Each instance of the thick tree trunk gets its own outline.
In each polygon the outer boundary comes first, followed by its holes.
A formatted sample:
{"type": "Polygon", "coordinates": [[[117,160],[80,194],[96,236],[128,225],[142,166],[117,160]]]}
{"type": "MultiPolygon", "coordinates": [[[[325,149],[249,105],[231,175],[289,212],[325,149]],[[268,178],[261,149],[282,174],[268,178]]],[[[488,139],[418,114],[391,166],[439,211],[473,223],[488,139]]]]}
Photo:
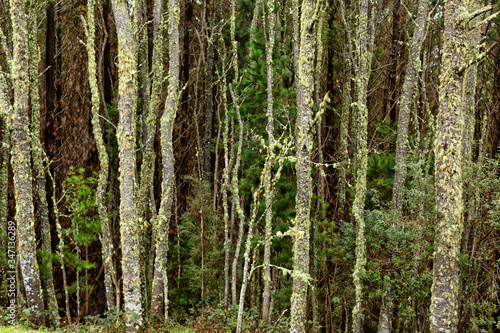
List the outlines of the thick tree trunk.
{"type": "Polygon", "coordinates": [[[164,317],[168,320],[168,301],[167,258],[168,244],[169,224],[175,184],[174,171],[174,159],[172,143],[172,135],[174,122],[178,108],[179,92],[180,61],[179,52],[179,17],[180,13],[178,0],[168,0],[169,14],[168,38],[169,42],[169,77],[168,96],[165,103],[165,109],[161,121],[161,149],[163,162],[162,181],[162,198],[158,217],[156,247],[156,254],[154,271],[152,303],[151,306],[153,314],[160,314],[162,303],[164,307],[164,317]]]}
{"type": "Polygon", "coordinates": [[[463,153],[462,149],[464,120],[462,101],[463,72],[460,68],[464,63],[465,55],[461,47],[467,43],[466,37],[468,6],[461,1],[451,0],[445,3],[442,65],[440,74],[439,97],[440,107],[437,122],[437,130],[435,142],[435,165],[437,212],[436,246],[434,258],[434,275],[432,288],[431,309],[431,333],[445,332],[457,333],[459,275],[458,258],[460,250],[460,240],[463,227],[462,172],[463,153]]]}
{"type": "Polygon", "coordinates": [[[296,216],[294,225],[293,266],[293,289],[291,303],[291,332],[305,332],[307,293],[308,287],[307,282],[309,274],[309,253],[310,223],[310,204],[312,191],[311,180],[311,149],[313,142],[311,127],[314,83],[315,25],[317,18],[315,12],[316,0],[303,0],[300,24],[301,37],[298,61],[298,111],[296,123],[297,132],[296,133],[297,159],[296,163],[297,177],[296,216]]]}
{"type": "Polygon", "coordinates": [[[37,325],[43,325],[45,321],[45,314],[38,265],[36,259],[36,239],[34,227],[34,215],[32,185],[32,173],[30,159],[29,122],[29,78],[28,55],[28,25],[26,13],[27,2],[23,0],[10,0],[10,10],[13,32],[13,46],[12,69],[12,80],[14,91],[14,98],[12,132],[12,143],[11,160],[14,177],[14,191],[15,195],[18,249],[21,271],[25,288],[28,306],[31,310],[30,320],[37,325]]]}
{"type": "Polygon", "coordinates": [[[117,134],[120,164],[120,224],[122,255],[123,292],[127,326],[130,331],[137,330],[142,324],[141,285],[140,272],[140,264],[139,241],[137,223],[135,192],[136,182],[136,151],[135,147],[136,123],[135,117],[137,93],[137,59],[136,32],[137,28],[131,18],[129,4],[123,0],[112,0],[112,5],[118,37],[118,51],[119,101],[118,105],[119,115],[119,122],[117,134]]]}
{"type": "Polygon", "coordinates": [[[107,214],[107,208],[105,199],[108,179],[109,158],[106,149],[100,124],[99,110],[101,104],[97,80],[97,67],[94,48],[95,40],[95,32],[94,9],[95,4],[93,0],[89,0],[87,4],[87,18],[86,25],[87,40],[86,45],[88,60],[88,66],[89,84],[91,93],[92,107],[92,127],[98,153],[99,161],[99,168],[98,182],[96,194],[96,200],[101,226],[101,233],[102,257],[104,269],[104,282],[106,293],[106,304],[108,312],[112,312],[115,302],[115,298],[113,284],[116,280],[112,258],[112,242],[110,232],[110,225],[107,214]]]}

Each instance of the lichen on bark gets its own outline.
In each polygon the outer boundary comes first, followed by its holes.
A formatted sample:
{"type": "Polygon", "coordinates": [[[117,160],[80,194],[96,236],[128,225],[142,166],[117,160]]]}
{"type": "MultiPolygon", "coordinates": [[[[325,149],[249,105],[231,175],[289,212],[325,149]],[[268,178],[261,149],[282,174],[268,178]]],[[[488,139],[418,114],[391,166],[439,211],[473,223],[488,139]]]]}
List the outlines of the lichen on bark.
{"type": "Polygon", "coordinates": [[[40,61],[40,50],[37,44],[37,28],[36,3],[30,0],[29,7],[29,24],[28,41],[29,63],[30,96],[31,108],[31,143],[33,166],[35,173],[35,186],[38,203],[38,209],[41,227],[42,245],[43,256],[42,257],[42,263],[45,279],[42,281],[44,292],[46,296],[46,317],[48,324],[52,327],[59,325],[59,317],[57,301],[54,288],[51,256],[52,250],[48,207],[46,189],[45,168],[43,158],[43,146],[41,141],[40,116],[40,99],[38,85],[39,72],[38,71],[38,65],[40,61]]]}
{"type": "Polygon", "coordinates": [[[95,39],[94,0],[88,0],[87,7],[87,21],[83,20],[87,39],[85,46],[86,46],[88,61],[88,73],[91,96],[92,107],[92,128],[98,153],[99,163],[99,168],[98,181],[96,195],[96,200],[101,226],[101,233],[100,237],[102,248],[102,257],[104,269],[104,282],[106,293],[106,303],[108,312],[111,312],[115,304],[115,298],[113,284],[116,280],[112,255],[112,244],[110,232],[110,225],[107,213],[106,198],[106,193],[108,178],[109,158],[106,149],[100,124],[99,108],[100,100],[97,79],[97,67],[94,47],[95,39]]]}
{"type": "Polygon", "coordinates": [[[357,171],[355,179],[356,190],[352,210],[356,227],[356,261],[353,274],[353,278],[355,289],[355,303],[353,311],[353,332],[357,333],[362,332],[364,319],[363,306],[363,280],[366,268],[366,251],[364,230],[365,226],[364,214],[366,191],[368,153],[367,140],[368,115],[367,98],[367,90],[371,67],[373,45],[377,23],[382,1],[372,2],[370,16],[368,15],[369,11],[369,0],[361,0],[359,5],[358,24],[356,34],[357,40],[355,54],[356,60],[354,68],[354,72],[356,88],[356,121],[353,121],[356,132],[356,150],[358,155],[356,163],[357,171]]]}
{"type": "MultiPolygon", "coordinates": [[[[310,161],[312,153],[313,141],[312,135],[313,131],[311,127],[313,111],[314,69],[315,44],[316,40],[315,31],[315,24],[317,20],[317,11],[319,4],[316,0],[303,0],[301,9],[300,30],[301,34],[299,52],[295,65],[298,69],[297,100],[298,111],[296,123],[296,148],[297,152],[296,159],[297,181],[296,210],[296,217],[294,223],[293,268],[293,288],[291,300],[291,311],[290,332],[305,332],[307,292],[308,288],[307,279],[309,275],[309,258],[310,208],[312,191],[311,180],[311,168],[310,161]]],[[[299,46],[295,43],[294,50],[299,46]]],[[[299,29],[297,25],[293,29],[299,29]]],[[[293,42],[297,43],[296,37],[293,42]]]]}
{"type": "Polygon", "coordinates": [[[435,145],[435,178],[437,209],[436,246],[434,254],[434,272],[431,303],[431,332],[457,332],[459,276],[458,258],[460,249],[460,240],[463,227],[463,194],[462,174],[463,152],[462,147],[464,123],[464,115],[462,103],[463,85],[463,71],[458,69],[463,65],[467,50],[467,36],[468,24],[462,24],[463,17],[469,13],[469,1],[450,0],[445,3],[442,65],[440,74],[439,95],[439,102],[440,106],[437,121],[435,145]]]}
{"type": "Polygon", "coordinates": [[[172,139],[173,127],[178,107],[178,102],[180,94],[179,89],[180,61],[179,54],[179,18],[180,12],[178,0],[168,0],[169,13],[168,30],[169,52],[169,74],[168,95],[165,104],[165,108],[161,120],[161,149],[163,165],[162,176],[162,197],[159,210],[156,235],[156,253],[153,283],[153,290],[151,306],[152,313],[161,314],[162,304],[164,307],[164,318],[168,319],[168,297],[167,260],[168,244],[169,224],[173,199],[175,182],[174,167],[174,159],[172,143],[172,139]]]}
{"type": "Polygon", "coordinates": [[[133,8],[128,8],[132,5],[124,0],[112,0],[112,4],[118,39],[118,75],[119,103],[118,101],[119,121],[117,136],[120,164],[120,205],[119,209],[122,257],[123,293],[127,329],[131,331],[137,330],[142,324],[142,315],[140,266],[139,239],[138,234],[135,191],[136,185],[136,149],[135,145],[136,127],[135,115],[137,102],[137,42],[136,37],[138,28],[132,18],[133,8]]]}
{"type": "Polygon", "coordinates": [[[18,241],[18,249],[21,271],[25,288],[27,304],[31,311],[30,320],[37,325],[43,325],[45,321],[45,314],[41,288],[39,269],[36,258],[36,239],[34,227],[34,214],[30,155],[29,124],[29,78],[28,55],[28,18],[26,14],[27,1],[21,0],[10,0],[10,14],[13,28],[12,35],[13,44],[12,65],[12,83],[14,91],[14,99],[12,125],[11,163],[14,176],[14,192],[16,204],[16,217],[18,241]]]}

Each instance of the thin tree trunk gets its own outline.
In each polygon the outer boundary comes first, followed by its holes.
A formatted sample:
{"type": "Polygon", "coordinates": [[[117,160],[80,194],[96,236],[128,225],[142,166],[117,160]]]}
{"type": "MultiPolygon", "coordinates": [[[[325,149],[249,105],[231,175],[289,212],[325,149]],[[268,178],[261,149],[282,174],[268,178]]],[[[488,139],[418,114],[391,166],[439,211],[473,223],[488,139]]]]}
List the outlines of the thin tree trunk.
{"type": "MultiPolygon", "coordinates": [[[[298,60],[298,92],[297,90],[298,111],[296,123],[296,139],[297,159],[296,163],[297,177],[296,216],[294,226],[293,265],[293,289],[291,303],[291,319],[290,333],[305,332],[306,316],[306,310],[309,270],[310,207],[311,196],[312,192],[311,179],[310,150],[313,143],[311,123],[312,119],[312,113],[314,82],[315,30],[315,25],[317,21],[317,15],[315,11],[317,4],[315,0],[303,0],[301,10],[300,30],[301,34],[300,49],[298,60]]],[[[294,29],[299,28],[295,25],[294,29]]]]}
{"type": "MultiPolygon", "coordinates": [[[[230,187],[229,173],[230,169],[229,160],[229,149],[228,145],[229,125],[229,115],[227,107],[226,95],[227,91],[226,78],[226,74],[222,72],[222,78],[220,79],[222,82],[222,95],[224,111],[223,145],[224,151],[224,165],[223,174],[222,197],[223,201],[222,203],[223,207],[224,235],[224,248],[225,252],[224,271],[224,305],[228,307],[229,290],[230,286],[229,279],[229,260],[231,244],[230,242],[229,227],[229,223],[228,190],[230,187]]],[[[222,67],[224,72],[225,66],[225,53],[222,60],[224,62],[222,67]]]]}
{"type": "Polygon", "coordinates": [[[352,53],[351,26],[350,15],[347,14],[344,1],[341,1],[341,12],[342,18],[346,31],[345,35],[346,39],[343,53],[344,61],[344,75],[345,79],[342,97],[343,95],[340,131],[340,150],[342,165],[340,169],[339,184],[339,205],[341,228],[343,228],[346,208],[346,181],[347,183],[346,170],[349,166],[348,137],[348,130],[351,101],[352,57],[352,53]]]}
{"type": "Polygon", "coordinates": [[[56,190],[54,178],[49,168],[48,172],[51,179],[52,185],[52,197],[53,207],[55,218],[56,229],[59,240],[58,247],[58,253],[61,267],[63,282],[63,286],[65,297],[65,308],[67,321],[68,325],[72,324],[69,302],[69,294],[67,280],[66,272],[63,253],[64,247],[64,242],[62,232],[62,227],[59,220],[59,213],[58,204],[62,198],[58,201],[56,198],[56,190]]]}
{"type": "Polygon", "coordinates": [[[215,9],[214,14],[213,31],[209,40],[207,36],[207,44],[208,48],[207,57],[207,63],[205,69],[205,126],[203,158],[203,178],[205,182],[209,182],[211,162],[211,143],[212,135],[214,106],[213,105],[213,77],[214,69],[215,47],[218,37],[217,37],[219,28],[218,25],[221,17],[220,0],[214,0],[214,5],[215,9]]]}
{"type": "MultiPolygon", "coordinates": [[[[425,0],[419,1],[415,30],[412,38],[408,60],[408,66],[404,80],[402,91],[399,103],[400,109],[399,113],[398,128],[396,147],[396,159],[394,183],[392,198],[392,211],[397,215],[401,214],[403,198],[403,189],[406,176],[406,163],[407,147],[408,127],[415,84],[421,66],[420,62],[421,50],[422,45],[425,38],[426,23],[429,1],[425,0]]],[[[378,331],[380,333],[389,333],[392,329],[393,299],[393,288],[391,280],[390,272],[387,272],[387,279],[384,292],[383,303],[380,312],[378,331]]]]}
{"type": "Polygon", "coordinates": [[[143,118],[144,122],[143,145],[143,157],[140,172],[140,186],[138,198],[138,212],[139,216],[142,220],[141,227],[141,255],[142,259],[141,272],[141,277],[143,285],[142,293],[146,312],[150,309],[151,291],[151,281],[149,272],[154,268],[150,265],[150,258],[155,254],[150,251],[154,246],[155,239],[152,236],[152,225],[154,224],[156,212],[156,204],[154,198],[154,178],[156,155],[154,149],[154,144],[157,128],[157,119],[159,112],[161,100],[161,92],[164,75],[163,60],[163,51],[164,45],[163,41],[166,23],[162,15],[163,0],[157,0],[154,2],[153,25],[153,36],[152,69],[143,80],[147,80],[149,82],[146,86],[145,100],[143,102],[146,106],[144,110],[143,118]],[[151,215],[147,214],[151,211],[151,215]]]}
{"type": "MultiPolygon", "coordinates": [[[[263,274],[264,286],[262,308],[262,320],[266,325],[269,321],[269,307],[271,288],[270,265],[272,233],[272,208],[273,196],[271,187],[272,169],[274,162],[274,131],[273,98],[273,52],[275,36],[275,23],[274,0],[268,0],[268,25],[269,33],[266,42],[267,81],[267,121],[268,147],[269,169],[264,169],[265,193],[265,220],[264,261],[264,270],[263,274]]],[[[264,29],[265,32],[265,24],[264,29]]]]}
{"type": "MultiPolygon", "coordinates": [[[[254,193],[253,200],[253,210],[252,215],[250,219],[248,233],[245,246],[244,261],[243,273],[241,289],[238,309],[236,333],[242,333],[243,312],[245,300],[245,294],[248,283],[250,279],[249,271],[250,259],[251,241],[253,237],[253,231],[254,221],[257,214],[257,210],[259,205],[258,203],[260,188],[254,193]]],[[[238,118],[241,123],[241,117],[238,111],[238,118]]]]}
{"type": "Polygon", "coordinates": [[[101,233],[102,257],[104,269],[104,282],[106,293],[106,299],[107,311],[111,313],[115,304],[115,297],[114,293],[113,282],[116,278],[112,258],[112,241],[110,233],[110,225],[107,213],[107,208],[105,199],[108,180],[109,158],[106,149],[100,124],[99,111],[101,102],[105,102],[100,100],[97,79],[97,67],[94,48],[95,36],[94,0],[89,0],[87,4],[87,21],[82,20],[86,28],[87,40],[86,45],[88,61],[88,71],[92,105],[92,127],[99,159],[99,171],[96,195],[96,202],[101,223],[101,233]]]}
{"type": "MultiPolygon", "coordinates": [[[[240,220],[239,225],[238,239],[237,240],[235,253],[232,265],[232,302],[233,306],[236,306],[237,299],[236,292],[237,265],[239,257],[243,235],[244,229],[244,223],[245,219],[243,210],[240,203],[240,199],[238,185],[238,173],[241,160],[242,153],[243,137],[243,123],[240,116],[238,116],[238,120],[240,128],[239,131],[239,135],[235,165],[234,165],[232,178],[231,185],[232,186],[233,202],[235,205],[235,209],[237,213],[240,220]]],[[[235,108],[239,115],[239,107],[237,103],[236,97],[233,91],[231,86],[229,87],[235,108]]]]}
{"type": "Polygon", "coordinates": [[[47,201],[45,172],[45,168],[43,162],[43,147],[41,141],[40,116],[40,99],[38,85],[38,65],[40,61],[40,51],[37,44],[37,37],[36,33],[37,29],[36,3],[30,1],[29,18],[29,29],[28,38],[30,82],[31,118],[31,126],[32,138],[31,142],[33,165],[35,172],[35,179],[39,213],[41,226],[42,246],[42,264],[45,271],[45,281],[43,281],[44,293],[46,296],[46,312],[48,324],[53,327],[58,325],[60,318],[58,312],[58,307],[53,282],[52,261],[51,256],[52,252],[48,205],[47,201]]]}
{"type": "Polygon", "coordinates": [[[365,273],[367,259],[366,258],[365,237],[364,232],[365,226],[364,213],[366,193],[366,182],[368,157],[367,136],[368,117],[367,98],[367,90],[371,67],[373,43],[377,22],[377,18],[381,2],[380,0],[378,4],[372,3],[370,18],[368,16],[369,4],[369,0],[361,0],[359,8],[357,36],[356,63],[355,69],[357,101],[356,123],[357,147],[358,159],[356,164],[357,168],[356,182],[355,180],[356,191],[352,209],[356,226],[356,261],[353,274],[353,278],[355,287],[355,305],[353,311],[353,332],[358,333],[363,331],[364,318],[363,307],[363,283],[362,278],[365,273]]]}
{"type": "Polygon", "coordinates": [[[168,0],[169,13],[168,37],[169,43],[169,75],[168,96],[165,103],[165,109],[161,121],[161,149],[163,162],[162,181],[162,197],[158,219],[156,246],[156,255],[154,273],[152,303],[152,312],[155,314],[160,314],[162,302],[164,307],[164,317],[168,320],[168,299],[167,260],[168,244],[169,224],[175,184],[174,169],[174,159],[172,143],[172,136],[174,121],[176,116],[180,94],[179,89],[180,66],[179,47],[179,18],[180,12],[178,0],[168,0]]]}
{"type": "Polygon", "coordinates": [[[137,29],[131,17],[129,5],[125,0],[112,0],[112,6],[114,14],[118,40],[118,49],[119,101],[118,105],[119,115],[119,124],[117,134],[120,164],[120,224],[122,256],[123,294],[127,329],[131,331],[137,330],[142,324],[141,283],[140,270],[139,239],[138,235],[135,193],[136,181],[136,151],[135,147],[136,123],[135,118],[137,91],[137,51],[136,33],[137,29]]]}
{"type": "Polygon", "coordinates": [[[401,213],[403,188],[406,176],[406,161],[407,149],[408,127],[414,88],[421,66],[420,62],[421,48],[425,37],[426,23],[429,1],[421,0],[419,3],[416,24],[411,44],[408,60],[408,66],[399,103],[400,107],[397,138],[396,151],[395,174],[392,198],[392,210],[398,214],[401,213]]]}
{"type": "Polygon", "coordinates": [[[468,26],[467,22],[462,22],[467,18],[468,8],[463,8],[463,2],[456,0],[450,0],[445,3],[443,45],[443,53],[440,77],[439,94],[440,107],[437,122],[437,130],[435,144],[435,165],[437,213],[436,248],[434,253],[434,272],[431,303],[431,333],[445,332],[457,333],[458,315],[458,298],[459,276],[458,258],[460,250],[460,238],[463,227],[462,174],[463,150],[462,152],[464,114],[462,104],[463,71],[459,68],[465,63],[464,54],[460,47],[466,43],[466,30],[468,26]]]}
{"type": "MultiPolygon", "coordinates": [[[[244,228],[244,223],[245,219],[243,210],[241,206],[238,185],[238,174],[242,157],[243,135],[244,131],[243,124],[239,111],[239,107],[237,97],[232,87],[230,85],[229,88],[235,110],[237,111],[239,128],[239,134],[237,146],[237,149],[231,182],[231,185],[233,197],[233,211],[236,211],[240,220],[238,236],[235,253],[232,265],[232,279],[231,283],[232,293],[232,305],[236,306],[237,301],[236,290],[237,266],[240,251],[244,228]]],[[[230,27],[231,33],[232,57],[233,69],[235,74],[233,83],[236,83],[239,78],[239,73],[237,51],[237,43],[235,39],[235,32],[236,28],[235,17],[235,1],[233,0],[232,3],[232,11],[230,27]]]]}
{"type": "Polygon", "coordinates": [[[18,245],[18,251],[20,258],[20,265],[23,278],[28,306],[31,310],[30,321],[36,325],[43,325],[45,321],[45,313],[41,288],[39,268],[36,259],[36,237],[34,227],[34,216],[30,154],[29,127],[29,81],[28,52],[28,25],[26,13],[27,2],[23,0],[10,0],[10,10],[13,32],[13,47],[12,66],[14,95],[12,134],[12,145],[11,160],[14,177],[14,190],[16,205],[16,214],[18,245]]]}

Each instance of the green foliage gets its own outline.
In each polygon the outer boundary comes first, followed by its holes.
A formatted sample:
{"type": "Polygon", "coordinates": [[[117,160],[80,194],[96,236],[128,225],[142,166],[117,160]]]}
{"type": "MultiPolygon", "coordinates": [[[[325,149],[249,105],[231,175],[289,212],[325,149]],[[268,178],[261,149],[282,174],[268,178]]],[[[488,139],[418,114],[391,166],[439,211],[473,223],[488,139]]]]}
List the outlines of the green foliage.
{"type": "MultiPolygon", "coordinates": [[[[95,267],[95,264],[81,258],[80,253],[80,248],[89,246],[97,240],[100,233],[100,223],[98,215],[96,211],[97,206],[96,201],[96,193],[97,179],[93,177],[85,177],[85,169],[82,168],[75,172],[74,167],[70,167],[68,174],[68,178],[63,182],[63,189],[65,193],[67,214],[61,215],[70,219],[71,223],[69,228],[62,230],[64,236],[70,238],[70,244],[66,243],[63,251],[64,259],[68,267],[75,267],[78,272],[87,271],[95,267]]],[[[79,278],[68,286],[68,291],[71,293],[92,289],[88,282],[90,276],[79,274],[79,278]]]]}
{"type": "Polygon", "coordinates": [[[188,199],[189,207],[180,220],[180,248],[176,242],[174,246],[170,247],[173,258],[170,268],[179,269],[175,266],[180,252],[182,265],[180,276],[176,276],[174,280],[179,288],[171,288],[172,292],[169,296],[174,303],[178,305],[180,313],[173,314],[176,316],[182,316],[183,312],[198,305],[213,304],[220,299],[224,281],[223,275],[224,259],[224,247],[220,245],[224,243],[222,219],[218,211],[213,210],[213,205],[209,196],[204,195],[202,200],[201,193],[209,193],[208,189],[201,190],[199,179],[186,176],[186,178],[192,185],[194,196],[188,199]],[[202,254],[201,237],[201,221],[202,217],[204,226],[203,250],[204,270],[201,269],[202,254]],[[204,281],[204,299],[201,298],[201,285],[202,273],[204,281]]]}
{"type": "Polygon", "coordinates": [[[70,167],[68,174],[68,178],[63,182],[63,188],[66,193],[66,208],[68,212],[65,216],[71,218],[71,225],[69,229],[64,230],[64,234],[72,239],[75,246],[88,246],[95,241],[100,233],[100,224],[98,216],[96,213],[97,204],[96,203],[96,189],[97,179],[93,177],[84,177],[85,169],[81,168],[75,173],[74,168],[70,167]]]}

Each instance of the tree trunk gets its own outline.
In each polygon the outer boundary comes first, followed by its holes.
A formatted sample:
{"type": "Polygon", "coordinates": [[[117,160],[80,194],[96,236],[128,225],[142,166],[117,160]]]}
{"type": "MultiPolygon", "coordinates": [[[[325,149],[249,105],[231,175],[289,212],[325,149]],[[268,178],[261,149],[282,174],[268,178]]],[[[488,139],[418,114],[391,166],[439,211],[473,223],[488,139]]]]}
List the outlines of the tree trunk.
{"type": "MultiPolygon", "coordinates": [[[[425,0],[421,0],[419,3],[416,24],[411,43],[408,61],[408,66],[404,80],[402,91],[399,103],[400,109],[399,113],[398,128],[396,147],[396,156],[394,184],[392,198],[392,210],[397,216],[401,213],[403,198],[403,189],[406,176],[406,163],[407,147],[408,127],[414,88],[417,80],[421,65],[420,63],[421,49],[425,37],[426,23],[429,1],[425,0]]],[[[393,299],[393,288],[391,280],[390,272],[387,272],[387,280],[386,282],[383,303],[380,311],[378,333],[389,333],[392,329],[393,299]]]]}
{"type": "Polygon", "coordinates": [[[29,79],[28,54],[28,25],[26,13],[27,2],[23,0],[10,0],[10,10],[13,32],[13,44],[12,73],[16,73],[12,77],[14,92],[14,98],[12,132],[12,143],[11,160],[14,177],[14,191],[15,195],[18,249],[21,271],[25,287],[28,306],[31,310],[30,321],[36,325],[43,325],[45,321],[45,316],[38,264],[36,260],[36,239],[34,227],[34,221],[31,165],[30,160],[29,119],[29,79]]]}
{"type": "Polygon", "coordinates": [[[174,122],[178,108],[179,92],[180,61],[179,52],[179,17],[180,13],[178,0],[168,0],[169,14],[168,36],[169,44],[169,75],[168,96],[165,103],[165,109],[161,121],[161,149],[163,162],[162,183],[162,198],[160,206],[157,228],[156,253],[153,282],[152,309],[152,314],[160,314],[162,302],[164,306],[164,313],[165,319],[168,319],[168,304],[167,257],[168,245],[169,223],[173,198],[175,182],[174,173],[174,159],[172,143],[172,135],[174,122]]]}
{"type": "Polygon", "coordinates": [[[139,241],[137,223],[135,192],[136,182],[136,151],[135,147],[136,125],[135,117],[137,92],[137,49],[135,36],[137,28],[131,18],[129,4],[123,0],[112,0],[112,4],[118,39],[118,54],[119,96],[118,108],[119,114],[119,122],[117,134],[117,139],[119,148],[120,170],[120,224],[122,255],[123,294],[127,329],[131,331],[139,329],[142,323],[141,287],[139,253],[139,241]]]}
{"type": "MultiPolygon", "coordinates": [[[[149,272],[153,269],[150,264],[149,258],[155,254],[150,251],[154,246],[155,239],[152,236],[152,229],[157,217],[156,214],[156,204],[154,198],[154,177],[156,156],[154,148],[154,143],[157,130],[157,119],[159,112],[161,100],[161,92],[164,75],[163,60],[163,54],[164,44],[163,42],[166,23],[162,15],[163,0],[154,1],[153,26],[153,35],[152,70],[149,72],[148,66],[146,66],[147,73],[144,74],[143,81],[148,81],[145,88],[144,98],[143,119],[144,123],[143,128],[143,155],[140,172],[140,188],[138,192],[138,212],[139,216],[142,220],[141,225],[141,281],[143,285],[142,294],[144,298],[143,301],[146,311],[150,310],[151,290],[151,281],[149,272]]],[[[144,22],[148,19],[144,17],[144,22]]]]}
{"type": "Polygon", "coordinates": [[[399,103],[400,107],[397,138],[396,157],[394,184],[392,198],[392,210],[399,214],[402,206],[402,190],[404,185],[406,174],[406,163],[407,147],[408,127],[414,88],[420,69],[420,59],[421,49],[425,36],[426,23],[429,1],[421,0],[419,3],[416,24],[411,44],[408,60],[408,66],[399,103]]]}
{"type": "Polygon", "coordinates": [[[368,117],[367,98],[367,90],[371,67],[372,52],[378,13],[382,1],[372,4],[370,19],[368,16],[369,0],[360,0],[358,20],[356,58],[357,62],[355,68],[357,101],[356,109],[357,109],[355,122],[357,149],[358,157],[356,162],[357,172],[355,183],[356,191],[352,209],[356,226],[356,260],[353,275],[355,290],[355,305],[353,311],[353,332],[358,333],[363,331],[364,316],[363,309],[363,283],[362,279],[365,273],[367,259],[366,258],[365,237],[364,232],[365,226],[364,213],[366,193],[366,182],[368,157],[367,136],[368,117]]]}
{"type": "Polygon", "coordinates": [[[209,183],[210,179],[211,155],[211,143],[212,135],[214,106],[213,105],[213,75],[214,69],[215,47],[218,39],[219,23],[221,14],[220,5],[220,0],[214,0],[214,5],[215,9],[214,14],[214,20],[212,30],[211,38],[207,38],[207,44],[208,48],[207,57],[207,63],[205,69],[205,124],[204,139],[203,162],[203,178],[206,183],[209,183]]]}
{"type": "MultiPolygon", "coordinates": [[[[2,134],[1,138],[0,147],[0,188],[5,190],[0,191],[0,217],[1,229],[0,233],[1,237],[1,246],[0,251],[8,253],[8,243],[6,238],[8,231],[8,225],[7,221],[8,215],[8,179],[10,140],[11,113],[12,109],[9,100],[10,100],[7,86],[7,82],[0,66],[0,111],[0,123],[1,125],[0,129],[2,134]]],[[[2,269],[0,277],[0,287],[2,288],[0,301],[4,304],[7,304],[8,289],[8,285],[6,273],[7,269],[2,269]]]]}
{"type": "Polygon", "coordinates": [[[272,167],[274,163],[274,131],[273,98],[273,77],[272,73],[273,69],[273,52],[275,36],[275,23],[274,0],[268,0],[268,25],[269,33],[266,42],[267,81],[267,112],[268,156],[270,159],[268,166],[270,170],[265,170],[264,176],[265,184],[265,219],[264,252],[264,270],[263,274],[264,286],[262,308],[262,320],[266,325],[269,321],[269,308],[271,288],[271,271],[270,267],[272,226],[272,209],[273,195],[271,185],[272,171],[272,167]]]}
{"type": "Polygon", "coordinates": [[[444,17],[443,53],[440,77],[439,94],[440,107],[437,119],[437,129],[435,143],[435,166],[437,210],[436,248],[434,253],[434,272],[431,303],[431,333],[445,332],[457,333],[458,315],[458,302],[459,274],[458,259],[460,248],[460,240],[463,227],[462,174],[463,150],[462,152],[464,114],[462,104],[463,70],[459,69],[464,63],[465,55],[460,47],[466,43],[467,15],[469,9],[461,1],[455,0],[446,1],[444,17]]]}
{"type": "Polygon", "coordinates": [[[315,33],[315,24],[317,20],[315,9],[317,4],[315,0],[303,0],[300,24],[301,37],[298,61],[298,92],[297,90],[298,111],[296,123],[296,133],[297,159],[296,163],[297,177],[296,216],[294,225],[293,266],[293,289],[291,303],[291,322],[290,331],[294,333],[299,332],[305,332],[306,316],[306,310],[309,270],[310,207],[311,195],[311,168],[310,164],[311,154],[311,147],[313,143],[311,123],[312,119],[312,113],[314,81],[315,33]]]}
{"type": "Polygon", "coordinates": [[[45,169],[43,161],[44,155],[41,133],[40,122],[40,99],[38,85],[39,72],[38,71],[38,65],[40,61],[40,51],[37,42],[37,37],[36,33],[37,29],[36,4],[30,1],[29,18],[29,31],[28,36],[30,83],[31,115],[31,124],[32,138],[31,145],[32,151],[33,167],[35,171],[35,180],[38,203],[38,208],[41,226],[42,246],[42,265],[45,272],[45,279],[42,283],[46,300],[47,322],[52,327],[58,326],[60,318],[58,312],[58,306],[53,283],[52,260],[51,256],[52,252],[49,216],[46,189],[45,169]]]}
{"type": "Polygon", "coordinates": [[[345,36],[346,39],[343,52],[344,62],[344,87],[342,93],[342,108],[340,130],[340,152],[342,164],[340,168],[339,183],[339,209],[341,228],[343,228],[346,214],[346,185],[347,179],[346,170],[349,166],[349,158],[348,141],[349,133],[348,129],[351,106],[352,64],[352,51],[351,28],[351,24],[350,15],[348,15],[343,1],[341,1],[341,13],[346,31],[345,36]]]}
{"type": "Polygon", "coordinates": [[[98,153],[99,163],[99,169],[98,182],[96,194],[96,201],[102,230],[101,234],[102,256],[104,271],[104,282],[106,293],[106,303],[108,312],[112,312],[115,302],[115,298],[113,284],[116,280],[112,258],[112,242],[110,232],[110,225],[107,214],[107,208],[105,199],[108,179],[109,158],[106,149],[100,124],[99,111],[101,104],[97,80],[97,67],[94,48],[95,40],[94,0],[89,0],[87,4],[87,18],[86,25],[87,40],[86,45],[88,60],[88,66],[89,84],[91,93],[92,107],[92,127],[98,153]]]}

